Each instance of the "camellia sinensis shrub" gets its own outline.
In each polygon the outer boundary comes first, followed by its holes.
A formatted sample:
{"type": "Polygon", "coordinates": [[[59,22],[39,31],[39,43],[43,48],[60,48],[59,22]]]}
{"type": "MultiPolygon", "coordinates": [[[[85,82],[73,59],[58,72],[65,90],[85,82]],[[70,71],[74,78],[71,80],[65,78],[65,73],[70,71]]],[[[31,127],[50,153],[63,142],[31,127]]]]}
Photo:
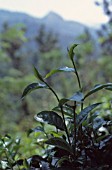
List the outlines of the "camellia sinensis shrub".
{"type": "MultiPolygon", "coordinates": [[[[30,169],[51,170],[84,170],[90,170],[97,169],[101,170],[108,169],[112,169],[112,117],[110,113],[109,120],[101,116],[101,113],[104,103],[100,102],[94,103],[90,100],[88,106],[87,98],[89,101],[89,97],[95,93],[101,90],[108,90],[112,91],[112,83],[99,84],[90,89],[86,93],[83,89],[78,71],[77,72],[76,64],[74,59],[75,51],[74,51],[78,44],[74,44],[68,50],[68,54],[70,62],[71,60],[72,67],[65,66],[57,69],[54,69],[44,76],[43,77],[35,66],[34,69],[34,73],[37,79],[37,81],[30,84],[24,90],[22,95],[22,99],[24,99],[26,95],[35,90],[41,89],[41,90],[45,89],[50,91],[52,96],[53,94],[56,99],[56,105],[50,110],[44,110],[36,114],[34,118],[37,122],[37,126],[33,128],[28,130],[28,135],[35,139],[35,144],[39,153],[35,155],[29,155],[29,158],[23,158],[19,159],[16,154],[11,157],[11,162],[9,152],[11,146],[7,147],[8,146],[4,139],[1,139],[1,147],[4,148],[3,153],[5,149],[5,154],[2,158],[1,165],[2,170],[4,161],[6,164],[5,168],[10,169],[22,169],[26,170],[30,169]],[[70,87],[73,88],[77,82],[79,88],[74,94],[67,98],[61,98],[52,86],[48,83],[48,79],[55,74],[58,73],[62,74],[62,73],[73,73],[76,78],[74,80],[78,80],[70,87]]],[[[18,153],[17,147],[16,148],[14,153],[18,153]]],[[[17,145],[19,144],[19,139],[16,144],[17,145]]],[[[42,96],[44,94],[42,90],[42,96]]],[[[38,98],[37,103],[38,105],[38,98]]]]}

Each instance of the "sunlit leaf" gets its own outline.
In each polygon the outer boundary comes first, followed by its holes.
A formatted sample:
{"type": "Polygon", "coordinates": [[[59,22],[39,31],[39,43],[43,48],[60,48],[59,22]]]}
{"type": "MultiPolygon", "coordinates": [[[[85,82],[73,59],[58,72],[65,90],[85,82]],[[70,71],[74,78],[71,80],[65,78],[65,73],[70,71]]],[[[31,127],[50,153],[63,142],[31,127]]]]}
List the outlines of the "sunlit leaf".
{"type": "Polygon", "coordinates": [[[72,150],[71,146],[63,139],[61,138],[54,137],[46,141],[46,144],[52,145],[67,151],[71,153],[73,153],[72,150]]]}
{"type": "Polygon", "coordinates": [[[62,137],[64,133],[65,132],[59,131],[58,133],[55,131],[51,131],[49,132],[52,136],[53,137],[62,137]]]}
{"type": "Polygon", "coordinates": [[[48,87],[44,84],[36,83],[31,83],[33,84],[29,84],[24,90],[21,98],[23,99],[26,95],[33,91],[37,89],[43,88],[47,88],[48,87]]]}
{"type": "Polygon", "coordinates": [[[74,50],[79,44],[73,44],[69,50],[68,53],[71,60],[73,60],[74,55],[74,53],[75,55],[74,50]]]}
{"type": "Polygon", "coordinates": [[[47,78],[53,75],[54,74],[58,73],[59,72],[75,72],[75,69],[74,68],[70,68],[66,66],[67,67],[63,67],[58,69],[53,70],[46,75],[45,78],[47,78]]]}
{"type": "Polygon", "coordinates": [[[28,136],[33,132],[44,132],[44,131],[43,127],[39,126],[36,127],[28,130],[27,134],[28,136]]]}
{"type": "Polygon", "coordinates": [[[64,126],[63,119],[62,120],[61,116],[59,116],[56,112],[52,111],[43,111],[39,113],[35,116],[35,118],[36,120],[43,123],[47,123],[51,125],[54,125],[57,129],[64,130],[64,126]]]}
{"type": "Polygon", "coordinates": [[[64,98],[59,101],[59,105],[63,105],[69,101],[70,101],[83,102],[81,101],[85,98],[84,97],[83,93],[79,92],[76,92],[74,95],[69,98],[64,98]]]}
{"type": "Polygon", "coordinates": [[[70,101],[83,102],[81,101],[85,98],[84,97],[83,93],[79,91],[80,92],[76,92],[73,96],[69,98],[70,101]]]}

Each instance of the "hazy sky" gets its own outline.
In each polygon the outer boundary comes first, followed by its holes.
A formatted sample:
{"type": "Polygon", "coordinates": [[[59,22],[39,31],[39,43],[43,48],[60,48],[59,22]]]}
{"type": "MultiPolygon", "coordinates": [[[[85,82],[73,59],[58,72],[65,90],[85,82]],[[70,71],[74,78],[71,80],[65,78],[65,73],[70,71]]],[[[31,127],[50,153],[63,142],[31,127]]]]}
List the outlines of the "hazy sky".
{"type": "Polygon", "coordinates": [[[83,23],[90,25],[93,24],[91,25],[102,23],[106,21],[107,19],[105,15],[103,13],[102,9],[94,4],[94,0],[0,0],[0,9],[6,9],[16,11],[20,11],[37,17],[41,17],[45,16],[48,12],[53,11],[61,15],[64,19],[77,21],[83,23]]]}

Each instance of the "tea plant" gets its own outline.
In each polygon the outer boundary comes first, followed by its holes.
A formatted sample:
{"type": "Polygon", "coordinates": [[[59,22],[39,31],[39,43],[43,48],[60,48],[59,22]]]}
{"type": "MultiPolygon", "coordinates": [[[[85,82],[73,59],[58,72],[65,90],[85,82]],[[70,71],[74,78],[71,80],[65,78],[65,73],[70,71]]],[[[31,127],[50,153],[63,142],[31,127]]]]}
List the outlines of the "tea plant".
{"type": "Polygon", "coordinates": [[[19,159],[20,154],[19,154],[18,150],[20,149],[20,139],[18,138],[15,140],[12,139],[10,135],[6,135],[4,136],[0,136],[0,169],[13,169],[13,165],[14,166],[17,159],[19,159]]]}
{"type": "MultiPolygon", "coordinates": [[[[102,89],[108,90],[112,91],[112,83],[99,84],[95,86],[90,90],[88,92],[84,92],[74,59],[75,52],[74,51],[78,44],[73,44],[68,51],[68,55],[73,67],[67,67],[67,66],[51,70],[46,76],[42,76],[38,70],[34,66],[34,71],[35,75],[39,82],[35,82],[28,85],[23,92],[22,99],[28,94],[33,91],[39,89],[46,89],[50,91],[54,96],[56,98],[57,104],[52,110],[44,110],[36,114],[34,118],[38,122],[37,127],[33,128],[28,131],[28,136],[32,135],[32,138],[36,137],[35,143],[40,153],[39,155],[33,155],[26,159],[18,159],[14,164],[10,166],[13,169],[15,165],[24,170],[29,169],[52,170],[65,170],[86,169],[84,170],[93,169],[101,169],[99,170],[108,169],[112,169],[112,117],[110,113],[109,119],[101,116],[102,106],[104,103],[99,102],[87,105],[87,98],[102,89]],[[72,73],[76,76],[79,90],[70,97],[66,98],[60,98],[56,91],[54,89],[48,82],[49,77],[50,77],[57,73],[61,73],[63,72],[68,73],[66,72],[72,73]]],[[[75,87],[73,84],[71,88],[75,87]]],[[[109,111],[111,112],[111,107],[109,111]]],[[[8,162],[8,158],[6,161],[8,162]]],[[[91,103],[91,101],[88,102],[91,103]]]]}
{"type": "MultiPolygon", "coordinates": [[[[23,98],[29,93],[35,90],[44,88],[50,90],[55,97],[58,103],[56,107],[49,111],[47,110],[41,112],[35,115],[35,119],[41,124],[37,127],[30,130],[29,133],[34,132],[41,132],[41,134],[37,139],[37,145],[43,145],[45,158],[47,165],[50,169],[63,169],[61,170],[68,169],[73,169],[80,168],[78,169],[97,168],[95,169],[102,168],[112,168],[112,129],[111,127],[112,123],[112,119],[106,120],[100,116],[100,109],[95,110],[99,106],[104,104],[100,102],[96,103],[86,106],[86,99],[91,95],[99,91],[100,90],[104,89],[112,91],[112,83],[99,84],[94,87],[90,90],[88,92],[84,93],[81,85],[81,81],[78,73],[74,59],[75,52],[74,51],[78,44],[73,44],[68,51],[69,58],[73,66],[72,68],[68,67],[64,67],[53,70],[43,77],[38,70],[34,66],[34,71],[35,75],[40,82],[33,83],[27,86],[24,91],[22,97],[23,98]],[[77,78],[78,85],[79,87],[79,91],[75,92],[72,96],[68,98],[64,98],[60,99],[58,95],[54,89],[47,82],[47,78],[59,72],[73,72],[77,78]],[[44,124],[49,124],[53,126],[52,130],[46,132],[46,125],[44,124]]],[[[41,164],[42,158],[37,160],[37,164],[41,164]]]]}

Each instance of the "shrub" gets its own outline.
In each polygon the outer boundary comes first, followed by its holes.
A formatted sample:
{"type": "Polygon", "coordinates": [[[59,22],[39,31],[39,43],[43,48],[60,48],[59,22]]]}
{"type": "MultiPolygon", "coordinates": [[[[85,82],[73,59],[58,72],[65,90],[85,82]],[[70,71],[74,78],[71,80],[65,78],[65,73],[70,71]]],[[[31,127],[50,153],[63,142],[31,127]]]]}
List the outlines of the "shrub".
{"type": "MultiPolygon", "coordinates": [[[[112,127],[111,129],[112,121],[111,116],[107,118],[106,116],[102,117],[101,114],[102,106],[104,103],[99,102],[95,103],[91,103],[89,100],[89,105],[87,105],[86,99],[92,95],[100,90],[104,89],[112,91],[112,83],[99,84],[97,85],[87,92],[84,92],[81,83],[80,77],[78,72],[76,66],[74,59],[75,52],[74,51],[78,44],[73,44],[68,51],[69,58],[73,66],[72,68],[67,66],[51,70],[47,75],[43,77],[38,70],[34,66],[34,71],[35,75],[39,82],[35,82],[28,85],[23,92],[22,99],[28,94],[33,91],[39,89],[46,89],[51,91],[57,101],[57,105],[51,110],[44,110],[35,115],[35,119],[38,123],[37,127],[33,128],[28,131],[28,135],[36,135],[36,139],[35,143],[37,146],[40,154],[31,156],[27,159],[23,159],[15,161],[15,163],[11,164],[12,167],[17,166],[21,169],[29,169],[54,170],[62,170],[83,169],[87,170],[92,169],[101,169],[99,170],[108,169],[112,169],[112,127]],[[48,82],[49,77],[50,77],[57,73],[61,73],[62,72],[73,72],[77,79],[79,90],[70,97],[66,98],[60,98],[58,94],[48,82]]],[[[73,84],[71,88],[75,88],[73,84]]]]}

